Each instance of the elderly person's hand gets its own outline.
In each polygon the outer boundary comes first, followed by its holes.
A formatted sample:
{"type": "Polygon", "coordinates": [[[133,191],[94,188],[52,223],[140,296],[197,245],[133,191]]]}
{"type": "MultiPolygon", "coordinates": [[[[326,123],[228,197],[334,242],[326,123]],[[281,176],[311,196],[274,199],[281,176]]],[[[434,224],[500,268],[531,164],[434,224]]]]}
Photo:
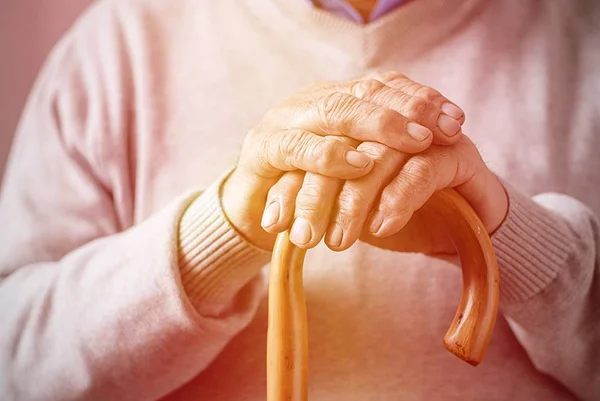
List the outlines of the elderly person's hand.
{"type": "Polygon", "coordinates": [[[265,230],[274,233],[286,230],[293,221],[290,236],[291,241],[300,247],[307,248],[316,246],[326,232],[325,242],[332,250],[345,250],[359,238],[374,245],[399,251],[435,254],[454,254],[454,248],[447,234],[443,221],[439,221],[434,209],[427,202],[437,190],[453,187],[465,198],[479,216],[488,233],[493,232],[502,222],[507,212],[508,202],[503,186],[495,175],[487,168],[476,147],[467,136],[461,134],[459,142],[451,146],[433,146],[421,153],[414,155],[399,152],[379,143],[363,142],[357,148],[375,160],[375,165],[368,175],[356,179],[344,181],[311,173],[287,173],[272,187],[267,202],[266,211],[273,202],[279,202],[281,211],[279,220],[274,224],[265,226],[265,230]]]}
{"type": "MultiPolygon", "coordinates": [[[[351,81],[317,84],[291,97],[267,113],[263,120],[246,137],[238,165],[223,185],[221,197],[225,213],[235,227],[251,242],[265,249],[273,248],[274,236],[261,228],[261,217],[268,227],[283,227],[293,213],[284,201],[271,202],[264,217],[262,212],[268,192],[286,172],[306,172],[336,180],[351,180],[366,176],[375,166],[368,149],[357,151],[351,144],[377,143],[397,152],[413,154],[427,149],[431,144],[449,145],[459,140],[464,116],[463,111],[435,90],[416,83],[399,73],[388,73],[351,81]]],[[[323,221],[313,221],[324,216],[320,213],[302,214],[312,226],[310,237],[310,245],[324,232],[323,221]]],[[[301,203],[296,206],[298,211],[308,211],[311,206],[301,203]]],[[[331,209],[333,198],[330,193],[325,199],[331,209]]]]}

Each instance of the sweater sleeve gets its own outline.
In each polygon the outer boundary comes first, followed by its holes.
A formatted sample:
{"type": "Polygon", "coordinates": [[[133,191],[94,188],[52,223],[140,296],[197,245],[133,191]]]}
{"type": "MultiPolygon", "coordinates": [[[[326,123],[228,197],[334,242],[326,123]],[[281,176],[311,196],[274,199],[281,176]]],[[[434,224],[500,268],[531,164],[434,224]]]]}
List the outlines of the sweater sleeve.
{"type": "Polygon", "coordinates": [[[566,195],[552,193],[542,194],[529,199],[510,186],[506,185],[510,203],[508,217],[492,238],[496,251],[500,272],[501,308],[516,336],[525,349],[536,368],[556,379],[582,400],[597,400],[600,395],[600,266],[599,259],[600,240],[598,219],[585,205],[566,195]]]}
{"type": "MultiPolygon", "coordinates": [[[[80,60],[71,53],[72,45],[63,41],[47,63],[30,97],[16,135],[0,198],[0,391],[3,400],[139,400],[158,399],[179,387],[206,368],[219,354],[229,341],[250,322],[264,293],[264,281],[260,272],[268,260],[268,253],[252,247],[230,226],[219,204],[219,182],[202,191],[182,195],[139,224],[132,219],[135,195],[130,195],[126,179],[130,173],[115,168],[116,164],[98,156],[99,142],[112,132],[108,124],[115,121],[98,106],[101,89],[111,84],[94,86],[88,70],[75,66],[80,60]],[[117,178],[106,180],[106,174],[117,178]]],[[[120,93],[114,101],[105,102],[118,108],[120,93]]]]}

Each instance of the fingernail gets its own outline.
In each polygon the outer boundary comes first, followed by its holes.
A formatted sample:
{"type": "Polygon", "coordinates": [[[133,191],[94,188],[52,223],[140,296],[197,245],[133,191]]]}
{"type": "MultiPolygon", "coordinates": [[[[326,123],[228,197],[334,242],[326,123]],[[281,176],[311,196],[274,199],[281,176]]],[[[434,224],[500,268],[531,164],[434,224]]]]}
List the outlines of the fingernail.
{"type": "Polygon", "coordinates": [[[376,233],[376,235],[382,237],[386,237],[396,233],[401,230],[401,229],[405,224],[405,219],[401,217],[391,217],[393,218],[386,219],[381,225],[379,229],[376,233]]]}
{"type": "Polygon", "coordinates": [[[307,244],[310,240],[312,235],[310,223],[304,218],[297,218],[294,222],[290,232],[290,239],[294,244],[299,245],[303,245],[307,244]]]}
{"type": "Polygon", "coordinates": [[[331,231],[328,241],[329,245],[334,247],[338,247],[341,245],[343,237],[343,231],[341,227],[336,223],[335,223],[331,231]]]}
{"type": "Polygon", "coordinates": [[[347,162],[351,165],[355,167],[362,168],[364,168],[370,163],[371,159],[365,154],[361,152],[355,151],[348,151],[345,157],[347,162]]]}
{"type": "Polygon", "coordinates": [[[464,114],[464,112],[457,106],[451,103],[447,102],[443,104],[442,104],[441,108],[442,112],[451,117],[455,119],[460,119],[464,114]]]}
{"type": "Polygon", "coordinates": [[[379,211],[375,211],[372,215],[370,221],[369,227],[369,231],[372,233],[377,233],[379,230],[383,222],[383,214],[379,211]]]}
{"type": "Polygon", "coordinates": [[[438,121],[438,126],[441,131],[448,136],[452,137],[461,131],[461,126],[459,122],[452,118],[444,114],[440,114],[438,121]]]}
{"type": "Polygon", "coordinates": [[[280,217],[280,207],[279,202],[274,201],[268,205],[263,214],[261,222],[261,227],[267,228],[277,223],[280,217]]]}
{"type": "Polygon", "coordinates": [[[433,133],[429,129],[423,126],[413,122],[408,122],[406,126],[407,133],[414,139],[418,141],[423,141],[429,137],[433,133]]]}

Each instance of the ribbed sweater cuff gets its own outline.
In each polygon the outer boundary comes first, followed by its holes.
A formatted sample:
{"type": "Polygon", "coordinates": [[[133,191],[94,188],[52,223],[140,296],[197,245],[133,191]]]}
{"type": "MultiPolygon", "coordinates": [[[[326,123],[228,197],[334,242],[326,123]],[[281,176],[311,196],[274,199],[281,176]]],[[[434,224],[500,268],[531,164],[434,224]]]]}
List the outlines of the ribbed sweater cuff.
{"type": "Polygon", "coordinates": [[[179,223],[179,265],[183,286],[190,300],[199,311],[205,306],[225,305],[231,302],[239,290],[260,272],[261,268],[268,264],[271,253],[254,246],[244,239],[234,228],[225,216],[220,200],[220,188],[226,176],[224,176],[195,199],[186,210],[179,223]]]}
{"type": "Polygon", "coordinates": [[[509,211],[505,220],[498,230],[492,235],[492,242],[495,248],[497,260],[499,265],[501,302],[505,304],[510,304],[526,300],[534,296],[544,289],[557,275],[564,266],[571,251],[572,239],[566,224],[548,210],[539,205],[504,182],[509,201],[509,211]]]}

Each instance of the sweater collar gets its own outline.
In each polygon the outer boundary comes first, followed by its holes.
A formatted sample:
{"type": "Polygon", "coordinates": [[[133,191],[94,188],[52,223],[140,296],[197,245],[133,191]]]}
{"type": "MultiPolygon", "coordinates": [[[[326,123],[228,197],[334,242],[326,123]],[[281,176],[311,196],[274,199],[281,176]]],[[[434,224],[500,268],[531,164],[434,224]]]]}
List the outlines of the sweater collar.
{"type": "MultiPolygon", "coordinates": [[[[409,57],[442,43],[467,24],[479,13],[486,2],[485,0],[412,0],[367,24],[358,23],[314,7],[302,0],[262,0],[277,10],[277,17],[287,23],[287,29],[298,29],[298,34],[315,36],[321,42],[329,41],[336,46],[342,46],[341,50],[356,51],[357,42],[361,46],[360,53],[366,67],[378,58],[382,49],[402,48],[403,54],[409,57]]],[[[269,17],[274,17],[274,13],[269,13],[269,17]]]]}
{"type": "Polygon", "coordinates": [[[366,22],[359,12],[346,0],[301,0],[315,7],[317,7],[358,23],[364,24],[373,21],[400,6],[408,0],[379,0],[375,3],[370,16],[366,22]]]}

